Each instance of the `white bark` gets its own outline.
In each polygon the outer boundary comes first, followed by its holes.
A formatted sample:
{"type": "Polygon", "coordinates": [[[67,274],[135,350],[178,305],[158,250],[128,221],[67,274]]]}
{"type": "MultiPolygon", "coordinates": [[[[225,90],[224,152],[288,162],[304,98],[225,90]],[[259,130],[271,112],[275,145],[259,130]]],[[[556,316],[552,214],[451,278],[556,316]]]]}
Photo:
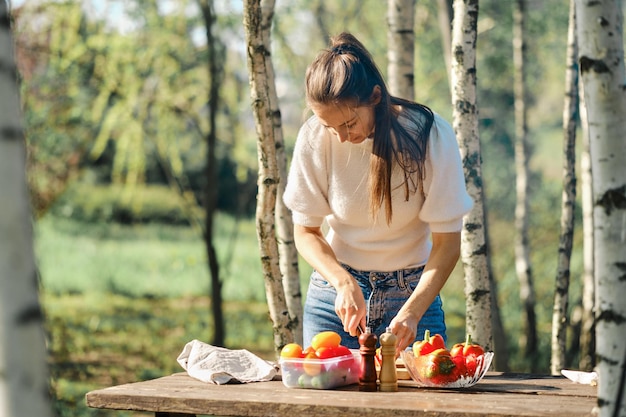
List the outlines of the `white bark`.
{"type": "Polygon", "coordinates": [[[566,336],[568,321],[569,288],[570,280],[570,262],[573,244],[574,224],[574,214],[576,202],[575,149],[576,138],[578,98],[578,71],[576,63],[578,53],[575,32],[575,5],[574,0],[570,0],[570,7],[568,31],[568,44],[566,57],[565,94],[563,117],[564,140],[563,145],[563,184],[561,222],[561,231],[558,258],[552,322],[551,347],[551,374],[560,376],[560,371],[565,368],[566,336]]]}
{"type": "Polygon", "coordinates": [[[600,416],[626,416],[626,302],[626,210],[626,170],[624,166],[624,155],[626,148],[626,102],[622,6],[620,0],[576,0],[577,32],[579,43],[579,62],[585,97],[590,147],[593,197],[595,278],[596,290],[596,349],[599,373],[598,402],[600,416]]]}
{"type": "Polygon", "coordinates": [[[48,387],[48,374],[43,326],[43,319],[38,297],[38,287],[33,248],[32,220],[25,174],[25,139],[21,123],[20,106],[7,3],[0,0],[0,98],[0,176],[0,189],[2,193],[0,200],[0,417],[11,417],[52,416],[52,411],[48,387]]]}
{"type": "Polygon", "coordinates": [[[257,230],[266,294],[270,315],[274,325],[274,339],[276,354],[286,344],[294,341],[288,309],[285,298],[279,261],[279,254],[275,231],[275,214],[277,191],[280,178],[275,152],[276,146],[274,134],[274,127],[270,100],[269,73],[267,56],[270,52],[265,48],[269,41],[263,38],[269,34],[262,27],[262,14],[260,0],[244,0],[244,20],[252,105],[257,133],[257,149],[259,166],[257,208],[256,212],[257,230]]]}
{"type": "Polygon", "coordinates": [[[415,39],[414,28],[415,0],[388,0],[388,16],[387,14],[388,26],[387,34],[388,42],[388,75],[389,89],[392,95],[410,100],[414,100],[414,47],[415,39]]]}
{"type": "Polygon", "coordinates": [[[582,310],[580,344],[581,356],[579,366],[581,370],[591,371],[595,365],[595,293],[594,270],[594,258],[593,249],[594,245],[593,230],[593,205],[591,164],[589,150],[589,140],[587,119],[581,82],[579,77],[579,107],[582,132],[582,148],[580,158],[581,196],[583,241],[582,310]]]}
{"type": "Polygon", "coordinates": [[[275,82],[274,68],[271,59],[271,30],[275,0],[261,0],[262,16],[262,26],[264,46],[268,52],[266,56],[267,81],[269,92],[270,109],[272,116],[274,140],[279,181],[277,188],[276,209],[276,231],[279,255],[279,261],[286,301],[290,317],[292,332],[296,343],[302,344],[302,325],[303,307],[298,264],[298,255],[293,234],[293,225],[291,211],[284,205],[282,197],[286,186],[287,172],[287,161],[282,126],[282,122],[275,82]]]}
{"type": "Polygon", "coordinates": [[[451,26],[449,4],[450,6],[449,0],[437,0],[437,9],[438,21],[442,39],[442,47],[448,80],[449,87],[452,93],[452,89],[451,72],[452,74],[451,63],[451,26]]]}
{"type": "Polygon", "coordinates": [[[487,255],[487,248],[481,167],[481,154],[478,127],[478,112],[476,96],[476,50],[478,7],[478,0],[454,0],[454,17],[452,39],[452,72],[451,76],[453,89],[453,125],[460,147],[468,191],[474,202],[471,212],[465,216],[462,236],[461,259],[464,267],[465,277],[466,311],[466,330],[474,340],[489,349],[493,348],[493,339],[491,323],[491,290],[487,255]]]}

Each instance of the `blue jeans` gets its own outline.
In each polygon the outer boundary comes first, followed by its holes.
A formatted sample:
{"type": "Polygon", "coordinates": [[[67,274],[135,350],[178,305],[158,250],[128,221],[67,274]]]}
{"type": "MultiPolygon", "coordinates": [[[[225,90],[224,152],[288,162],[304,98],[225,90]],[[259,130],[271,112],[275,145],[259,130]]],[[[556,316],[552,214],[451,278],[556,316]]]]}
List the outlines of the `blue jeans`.
{"type": "MultiPolygon", "coordinates": [[[[356,279],[363,293],[369,312],[367,325],[378,337],[385,332],[387,327],[414,290],[421,277],[423,267],[409,269],[391,272],[359,271],[344,264],[345,269],[356,279]]],[[[303,343],[305,347],[310,345],[313,336],[320,332],[329,330],[334,331],[341,335],[342,344],[350,348],[359,349],[358,338],[349,335],[343,329],[343,325],[335,311],[335,301],[337,294],[335,288],[316,271],[312,272],[304,307],[303,322],[303,343]]],[[[416,340],[423,340],[425,330],[430,330],[431,334],[440,333],[446,340],[446,327],[441,298],[438,294],[419,322],[416,333],[416,340]]]]}

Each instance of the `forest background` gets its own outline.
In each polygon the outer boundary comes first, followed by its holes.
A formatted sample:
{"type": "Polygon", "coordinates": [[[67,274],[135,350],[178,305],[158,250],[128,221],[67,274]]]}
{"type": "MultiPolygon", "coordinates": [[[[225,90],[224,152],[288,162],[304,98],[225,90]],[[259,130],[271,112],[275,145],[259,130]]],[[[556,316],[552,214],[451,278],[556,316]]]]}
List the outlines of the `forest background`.
{"type": "MultiPolygon", "coordinates": [[[[36,214],[35,239],[57,411],[62,415],[96,415],[84,408],[83,397],[86,390],[181,371],[175,359],[187,340],[211,340],[213,327],[209,296],[211,290],[201,226],[207,148],[209,80],[206,29],[198,1],[129,0],[128,1],[31,1],[13,10],[29,152],[29,180],[36,214]]],[[[513,371],[549,370],[551,320],[559,236],[562,158],[562,118],[568,10],[568,0],[528,1],[528,122],[531,151],[530,241],[541,355],[531,364],[525,359],[517,341],[523,326],[512,242],[515,200],[513,91],[512,0],[482,0],[480,6],[477,57],[480,130],[491,255],[513,371]]],[[[268,357],[273,354],[271,321],[268,316],[255,232],[254,213],[256,190],[256,137],[250,104],[241,4],[235,1],[215,1],[216,33],[223,64],[217,137],[218,183],[219,207],[216,238],[225,301],[226,347],[246,348],[268,357]]],[[[277,1],[272,48],[287,154],[291,153],[298,127],[304,119],[303,76],[307,64],[327,42],[327,36],[345,30],[353,32],[368,46],[382,69],[386,73],[386,2],[381,0],[306,1],[277,1]]],[[[453,117],[438,20],[437,2],[422,0],[416,6],[415,97],[449,120],[453,117]]],[[[576,235],[571,263],[569,364],[576,368],[582,267],[580,203],[576,215],[576,235]]],[[[451,341],[464,339],[464,301],[462,268],[458,267],[443,292],[451,341]]],[[[301,262],[301,281],[305,291],[310,269],[301,262]]]]}

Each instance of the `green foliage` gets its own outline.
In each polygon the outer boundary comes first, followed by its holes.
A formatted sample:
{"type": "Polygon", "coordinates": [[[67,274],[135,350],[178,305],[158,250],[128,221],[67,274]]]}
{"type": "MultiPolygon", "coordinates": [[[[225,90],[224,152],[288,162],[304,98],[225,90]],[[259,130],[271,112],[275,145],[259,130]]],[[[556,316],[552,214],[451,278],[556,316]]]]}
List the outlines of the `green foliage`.
{"type": "MultiPolygon", "coordinates": [[[[38,56],[36,70],[23,81],[31,161],[30,174],[35,203],[43,211],[76,175],[78,167],[88,167],[98,172],[98,181],[129,183],[178,181],[186,190],[193,189],[198,201],[202,201],[206,152],[203,138],[207,133],[208,66],[202,19],[196,6],[189,0],[178,3],[176,8],[166,8],[161,2],[132,0],[120,6],[133,23],[132,29],[120,30],[101,17],[85,16],[78,1],[46,2],[23,20],[46,21],[46,25],[21,25],[23,37],[49,53],[38,56]]],[[[328,2],[300,0],[276,5],[272,56],[276,73],[286,147],[289,154],[303,118],[304,103],[302,89],[305,68],[319,50],[326,46],[328,36],[346,30],[356,33],[369,48],[384,73],[387,67],[385,26],[386,3],[377,0],[328,2]]],[[[498,0],[485,0],[480,7],[477,58],[478,101],[481,120],[480,131],[483,154],[483,171],[488,210],[510,217],[515,198],[512,141],[513,124],[512,61],[512,3],[498,0]]],[[[216,33],[225,49],[222,61],[226,75],[221,86],[216,155],[220,161],[220,209],[252,214],[254,174],[256,163],[256,143],[250,108],[241,9],[228,3],[217,6],[216,33]],[[235,195],[246,186],[246,197],[238,200],[235,195]]],[[[546,138],[543,132],[560,130],[567,9],[566,0],[529,3],[527,24],[528,32],[528,60],[529,134],[531,143],[542,144],[546,138]]],[[[451,121],[451,108],[435,2],[416,3],[416,54],[415,81],[417,98],[451,121]]],[[[545,165],[534,163],[533,168],[545,175],[545,165]]]]}
{"type": "MultiPolygon", "coordinates": [[[[42,216],[70,182],[86,169],[98,174],[97,181],[133,186],[147,182],[175,183],[186,191],[193,191],[199,201],[204,193],[206,149],[209,74],[205,40],[197,35],[203,31],[200,15],[192,13],[194,1],[178,2],[176,8],[164,14],[158,2],[132,1],[121,4],[123,11],[136,21],[136,27],[129,31],[119,31],[101,16],[86,16],[80,1],[47,1],[25,8],[20,14],[18,48],[30,59],[21,61],[29,154],[29,174],[34,205],[42,216]],[[45,23],[41,25],[28,24],[32,21],[45,23]]],[[[250,111],[244,86],[248,78],[244,71],[237,77],[228,78],[223,85],[225,93],[218,119],[217,153],[224,186],[233,191],[255,182],[250,174],[256,167],[254,132],[250,127],[242,129],[241,122],[250,111]]],[[[247,189],[244,201],[220,199],[220,207],[234,211],[250,211],[251,192],[247,189]]],[[[244,57],[232,51],[229,57],[218,57],[219,64],[245,68],[244,57]]]]}
{"type": "Polygon", "coordinates": [[[442,52],[443,47],[441,33],[438,23],[437,7],[436,2],[417,2],[415,18],[415,99],[429,106],[436,112],[440,114],[447,120],[452,121],[452,108],[449,83],[444,56],[442,52]]]}
{"type": "Polygon", "coordinates": [[[202,60],[205,56],[197,51],[193,43],[183,15],[179,13],[162,16],[153,8],[146,8],[143,15],[144,25],[140,33],[126,34],[101,31],[93,34],[88,43],[98,48],[92,81],[98,93],[91,108],[91,119],[100,126],[91,151],[91,156],[96,159],[102,155],[110,140],[116,145],[112,174],[112,182],[134,184],[143,182],[147,166],[147,156],[151,154],[166,159],[174,176],[182,176],[183,168],[180,152],[183,148],[181,143],[195,138],[195,148],[201,141],[207,125],[198,116],[208,97],[208,73],[202,60]],[[188,113],[198,125],[193,128],[186,125],[187,121],[180,113],[188,113]],[[198,138],[196,129],[200,129],[201,134],[198,138]]]}
{"type": "Polygon", "coordinates": [[[33,9],[32,14],[21,14],[17,31],[17,45],[23,59],[17,59],[22,75],[22,96],[28,143],[28,172],[33,204],[36,214],[41,215],[64,189],[67,183],[73,179],[88,148],[90,139],[94,136],[95,127],[86,116],[86,110],[96,93],[89,86],[90,75],[93,68],[94,53],[85,46],[85,39],[92,32],[97,30],[98,25],[84,19],[78,2],[55,2],[33,9]]]}
{"type": "Polygon", "coordinates": [[[118,185],[99,185],[77,182],[67,189],[51,209],[52,214],[62,217],[69,217],[83,222],[100,223],[116,222],[128,224],[154,222],[175,225],[188,225],[192,223],[190,215],[198,216],[202,214],[198,206],[188,209],[184,200],[177,192],[165,186],[159,185],[152,185],[131,187],[118,185]],[[189,213],[190,209],[194,213],[189,213]]]}

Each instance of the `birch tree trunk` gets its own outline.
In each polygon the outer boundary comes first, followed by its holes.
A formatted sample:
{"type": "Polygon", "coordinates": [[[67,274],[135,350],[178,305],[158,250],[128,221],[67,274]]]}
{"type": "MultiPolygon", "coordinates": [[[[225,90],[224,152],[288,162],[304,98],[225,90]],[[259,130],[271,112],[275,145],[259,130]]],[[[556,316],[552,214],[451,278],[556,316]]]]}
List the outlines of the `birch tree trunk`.
{"type": "MultiPolygon", "coordinates": [[[[504,327],[500,311],[498,299],[498,287],[496,279],[493,274],[492,265],[488,256],[486,261],[490,287],[491,317],[491,321],[493,340],[493,349],[495,353],[492,368],[494,370],[505,372],[509,372],[509,356],[507,336],[504,327]]],[[[490,253],[490,249],[488,226],[486,221],[485,227],[486,253],[490,253]]],[[[485,211],[485,222],[488,216],[485,211]]]]}
{"type": "Polygon", "coordinates": [[[453,53],[451,78],[453,87],[453,125],[460,148],[468,191],[474,202],[472,210],[465,216],[462,234],[461,259],[464,267],[465,277],[466,310],[466,330],[476,342],[491,350],[493,346],[493,340],[491,322],[491,290],[488,264],[483,191],[482,182],[481,154],[478,127],[478,112],[476,96],[476,52],[478,5],[478,0],[454,0],[454,17],[452,35],[452,49],[453,53]]]}
{"type": "Polygon", "coordinates": [[[566,334],[568,322],[568,315],[570,272],[570,262],[573,244],[574,224],[574,215],[576,200],[576,178],[575,169],[576,157],[575,152],[578,100],[578,84],[577,51],[575,7],[574,0],[570,0],[570,7],[568,33],[568,42],[566,58],[565,93],[563,120],[564,139],[563,144],[563,181],[561,227],[552,322],[551,347],[551,374],[560,376],[560,371],[566,367],[565,359],[566,351],[566,334]]]}
{"type": "Polygon", "coordinates": [[[38,283],[34,255],[31,211],[25,173],[25,142],[24,131],[21,124],[20,105],[8,6],[7,2],[0,1],[0,176],[0,189],[2,193],[0,200],[0,417],[10,417],[53,416],[48,384],[48,372],[43,325],[43,316],[38,297],[38,283]]]}
{"type": "Polygon", "coordinates": [[[525,55],[525,0],[515,0],[513,10],[513,44],[514,70],[515,120],[515,156],[516,178],[515,239],[515,265],[520,287],[520,296],[524,312],[523,323],[524,330],[520,338],[520,345],[524,350],[524,354],[531,366],[531,371],[536,362],[534,359],[537,352],[537,340],[534,287],[529,253],[528,232],[528,201],[529,197],[528,188],[529,171],[528,164],[529,157],[526,116],[525,55]]]}
{"type": "MultiPolygon", "coordinates": [[[[270,54],[266,58],[266,62],[270,107],[272,118],[277,167],[279,179],[276,202],[276,232],[278,241],[279,261],[283,284],[295,342],[302,344],[302,322],[303,312],[302,293],[300,284],[298,260],[298,253],[295,245],[292,216],[290,211],[283,202],[282,196],[286,187],[287,169],[287,161],[282,126],[282,122],[275,82],[274,70],[270,54]]],[[[262,16],[262,26],[264,45],[267,51],[271,51],[270,42],[275,0],[261,0],[262,16]]]]}
{"type": "Polygon", "coordinates": [[[450,89],[452,92],[452,87],[451,74],[452,70],[451,63],[452,56],[451,51],[451,30],[452,0],[437,0],[437,9],[438,21],[442,39],[442,47],[450,89]]]}
{"type": "Polygon", "coordinates": [[[600,416],[626,416],[626,317],[626,242],[626,170],[624,166],[624,151],[626,147],[626,102],[622,6],[620,0],[600,0],[594,1],[576,0],[577,32],[579,47],[579,63],[585,98],[590,146],[593,198],[594,245],[596,297],[596,349],[599,373],[598,404],[600,416]]]}
{"type": "Polygon", "coordinates": [[[388,0],[388,28],[387,32],[388,44],[388,72],[389,88],[392,95],[410,100],[414,100],[414,47],[415,39],[414,28],[415,0],[388,0]]]}
{"type": "Polygon", "coordinates": [[[582,148],[580,158],[581,195],[583,240],[582,308],[580,343],[580,356],[579,369],[591,372],[596,363],[595,358],[595,293],[594,270],[594,255],[593,251],[594,243],[592,179],[590,149],[587,118],[582,83],[579,76],[579,109],[582,131],[582,148]]]}
{"type": "Polygon", "coordinates": [[[323,39],[323,44],[328,45],[330,41],[330,29],[328,28],[326,18],[328,14],[326,7],[326,0],[317,0],[311,7],[314,12],[315,19],[316,21],[323,39]]]}
{"type": "Polygon", "coordinates": [[[275,350],[277,354],[284,345],[293,341],[293,322],[290,316],[285,298],[279,261],[279,254],[275,228],[276,210],[276,202],[280,177],[277,161],[275,135],[269,84],[274,81],[268,77],[273,72],[268,67],[270,52],[267,48],[269,41],[263,38],[269,34],[262,26],[263,20],[260,0],[244,0],[243,20],[245,31],[252,105],[257,134],[257,150],[259,167],[257,207],[256,211],[257,233],[269,311],[273,326],[275,350]]]}

